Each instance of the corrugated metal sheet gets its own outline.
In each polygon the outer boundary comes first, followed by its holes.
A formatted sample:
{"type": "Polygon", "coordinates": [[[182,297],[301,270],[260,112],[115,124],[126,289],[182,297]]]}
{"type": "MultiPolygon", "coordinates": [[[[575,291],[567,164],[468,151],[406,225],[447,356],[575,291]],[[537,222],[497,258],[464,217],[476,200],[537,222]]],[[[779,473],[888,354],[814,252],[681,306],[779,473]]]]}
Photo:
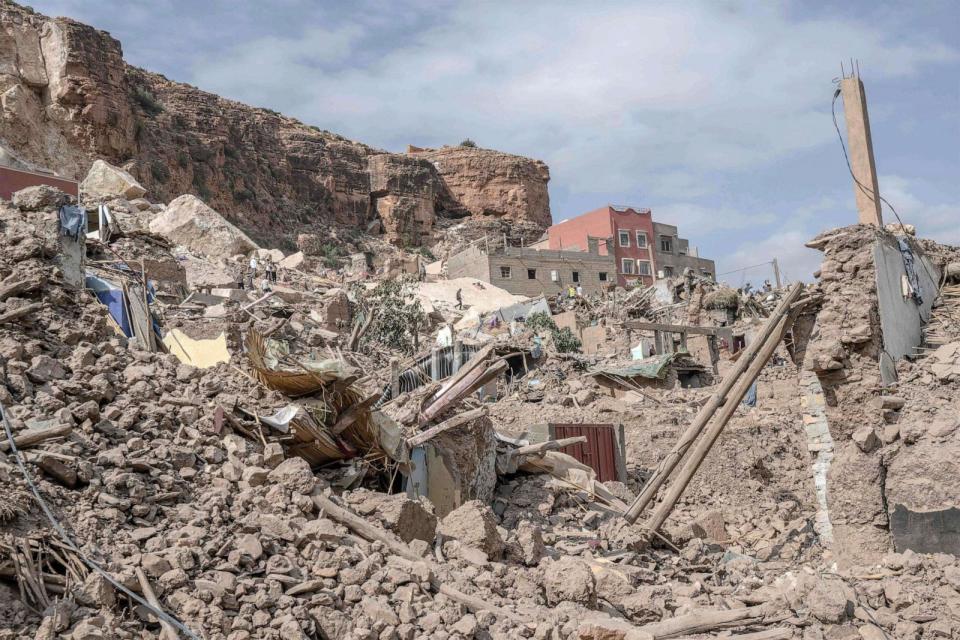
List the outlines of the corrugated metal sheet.
{"type": "Polygon", "coordinates": [[[617,463],[617,439],[615,427],[611,424],[580,424],[570,423],[564,424],[550,423],[551,438],[557,439],[580,436],[586,436],[587,442],[570,446],[560,450],[594,469],[597,474],[597,479],[602,482],[618,480],[617,463]]]}

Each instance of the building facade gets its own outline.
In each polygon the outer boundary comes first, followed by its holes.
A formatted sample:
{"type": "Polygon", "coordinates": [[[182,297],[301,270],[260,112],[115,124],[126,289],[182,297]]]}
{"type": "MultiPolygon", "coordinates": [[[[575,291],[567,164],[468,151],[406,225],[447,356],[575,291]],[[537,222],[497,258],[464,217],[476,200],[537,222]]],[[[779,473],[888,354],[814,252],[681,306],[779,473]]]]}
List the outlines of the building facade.
{"type": "Polygon", "coordinates": [[[678,229],[675,225],[653,222],[655,238],[653,242],[654,258],[657,279],[662,279],[683,274],[685,268],[689,268],[698,275],[712,279],[717,275],[714,260],[699,257],[696,247],[691,248],[688,239],[682,238],[678,235],[678,229]]]}
{"type": "Polygon", "coordinates": [[[447,278],[471,277],[490,283],[511,293],[530,297],[542,294],[554,295],[571,287],[580,288],[584,295],[591,294],[607,288],[616,283],[617,272],[612,249],[607,247],[607,242],[591,237],[585,244],[586,250],[573,251],[543,250],[510,246],[487,250],[481,244],[476,244],[449,258],[447,262],[447,278]]]}
{"type": "Polygon", "coordinates": [[[616,282],[618,286],[626,287],[638,284],[649,285],[654,282],[655,272],[654,257],[651,250],[654,234],[651,210],[624,206],[608,205],[554,225],[548,228],[548,243],[551,250],[582,251],[586,249],[588,238],[610,238],[612,245],[612,251],[616,267],[616,282]]]}

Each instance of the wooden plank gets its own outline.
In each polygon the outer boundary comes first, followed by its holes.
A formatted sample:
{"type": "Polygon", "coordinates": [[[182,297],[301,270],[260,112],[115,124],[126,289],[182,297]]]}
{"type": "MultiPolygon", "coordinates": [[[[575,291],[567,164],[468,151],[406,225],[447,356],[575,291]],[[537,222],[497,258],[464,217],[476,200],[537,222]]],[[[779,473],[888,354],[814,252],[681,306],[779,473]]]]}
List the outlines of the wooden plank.
{"type": "Polygon", "coordinates": [[[409,448],[417,446],[431,439],[442,432],[449,430],[470,422],[486,414],[488,410],[484,407],[480,407],[457,415],[409,438],[406,443],[409,448]]]}
{"type": "Polygon", "coordinates": [[[623,323],[627,328],[649,331],[659,331],[673,333],[705,335],[720,335],[725,332],[729,332],[730,328],[723,328],[687,325],[681,325],[657,323],[635,320],[628,320],[623,323]]]}

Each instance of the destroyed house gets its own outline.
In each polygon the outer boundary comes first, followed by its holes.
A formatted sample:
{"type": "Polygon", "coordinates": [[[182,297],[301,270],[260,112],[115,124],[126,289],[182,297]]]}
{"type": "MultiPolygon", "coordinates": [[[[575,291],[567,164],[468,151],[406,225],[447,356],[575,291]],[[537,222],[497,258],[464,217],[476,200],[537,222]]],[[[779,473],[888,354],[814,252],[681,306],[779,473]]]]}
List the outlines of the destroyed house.
{"type": "Polygon", "coordinates": [[[537,250],[523,247],[501,246],[495,249],[490,248],[481,243],[475,244],[448,260],[447,269],[449,278],[472,277],[495,285],[511,293],[530,297],[542,294],[551,295],[578,288],[586,295],[606,289],[616,284],[616,262],[611,250],[604,256],[599,251],[600,239],[590,237],[587,251],[537,250]]]}

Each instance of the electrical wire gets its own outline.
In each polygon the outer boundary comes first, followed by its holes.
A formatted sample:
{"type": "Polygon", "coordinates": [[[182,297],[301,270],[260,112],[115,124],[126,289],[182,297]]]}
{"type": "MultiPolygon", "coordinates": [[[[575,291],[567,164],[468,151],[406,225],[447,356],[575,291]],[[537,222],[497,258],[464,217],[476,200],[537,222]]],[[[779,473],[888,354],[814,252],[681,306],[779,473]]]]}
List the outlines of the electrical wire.
{"type": "Polygon", "coordinates": [[[742,272],[747,270],[764,266],[771,265],[772,261],[765,262],[741,268],[718,274],[717,273],[717,277],[734,273],[742,272]]]}
{"type": "Polygon", "coordinates": [[[115,578],[86,556],[57,520],[49,506],[41,496],[24,462],[21,454],[17,446],[7,417],[6,408],[0,402],[0,414],[11,452],[14,456],[22,474],[35,499],[40,506],[51,525],[67,546],[78,555],[87,566],[107,580],[112,586],[153,613],[157,618],[166,622],[180,630],[191,640],[202,640],[182,623],[171,615],[156,607],[140,596],[118,582],[115,578]]]}

